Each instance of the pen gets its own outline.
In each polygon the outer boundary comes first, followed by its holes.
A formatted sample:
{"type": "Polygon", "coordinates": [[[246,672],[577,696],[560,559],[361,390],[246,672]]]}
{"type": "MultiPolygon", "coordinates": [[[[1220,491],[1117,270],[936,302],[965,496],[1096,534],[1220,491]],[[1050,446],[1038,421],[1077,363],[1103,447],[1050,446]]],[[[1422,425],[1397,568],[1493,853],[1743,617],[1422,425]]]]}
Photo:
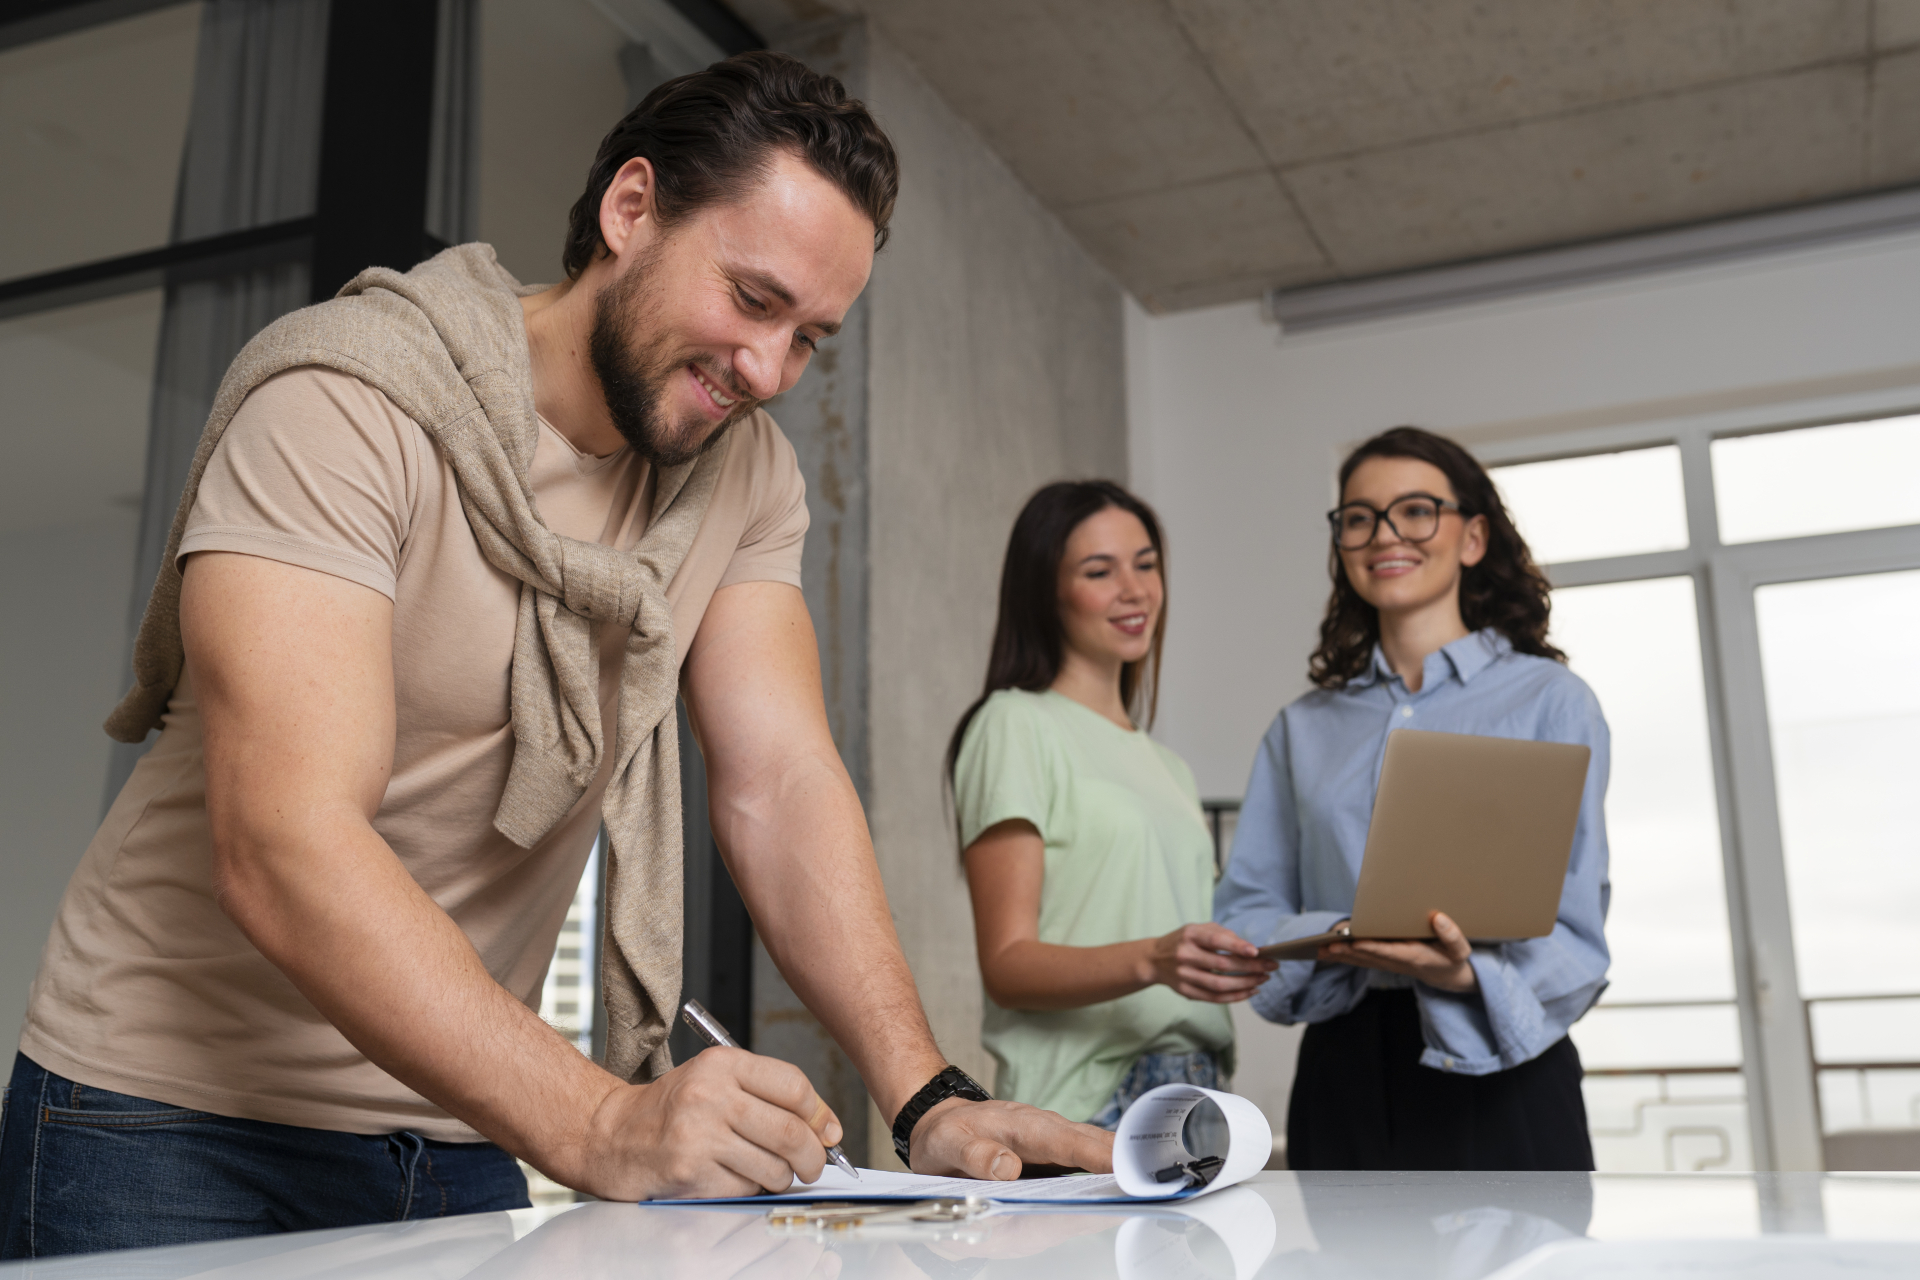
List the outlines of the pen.
{"type": "MultiPolygon", "coordinates": [[[[690,998],[684,1002],[681,1013],[686,1023],[712,1045],[736,1048],[740,1047],[724,1028],[697,1000],[690,998]]],[[[861,1176],[846,1158],[839,1145],[826,1146],[826,1154],[837,1167],[858,1181],[861,1176]]]]}

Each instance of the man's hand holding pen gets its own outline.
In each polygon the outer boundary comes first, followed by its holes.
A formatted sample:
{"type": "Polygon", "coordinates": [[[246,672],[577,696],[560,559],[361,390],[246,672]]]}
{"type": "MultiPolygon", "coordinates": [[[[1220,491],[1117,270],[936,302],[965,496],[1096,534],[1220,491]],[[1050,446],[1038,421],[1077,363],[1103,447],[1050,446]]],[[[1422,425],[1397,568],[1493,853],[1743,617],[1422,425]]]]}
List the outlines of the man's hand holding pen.
{"type": "Polygon", "coordinates": [[[635,1200],[692,1197],[727,1197],[788,1190],[795,1176],[809,1182],[818,1178],[827,1162],[826,1148],[843,1140],[842,1125],[797,1066],[736,1048],[709,1048],[647,1085],[618,1085],[597,1106],[583,1140],[583,1178],[567,1180],[605,1199],[635,1200]]]}

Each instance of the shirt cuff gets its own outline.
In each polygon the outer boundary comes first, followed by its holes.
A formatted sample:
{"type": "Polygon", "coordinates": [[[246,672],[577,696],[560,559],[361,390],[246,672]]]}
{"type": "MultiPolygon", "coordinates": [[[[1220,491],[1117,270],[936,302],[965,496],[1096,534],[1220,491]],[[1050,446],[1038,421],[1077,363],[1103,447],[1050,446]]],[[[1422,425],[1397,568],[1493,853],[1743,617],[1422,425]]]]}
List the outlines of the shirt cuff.
{"type": "Polygon", "coordinates": [[[1266,945],[1276,944],[1313,936],[1330,931],[1333,925],[1346,918],[1348,913],[1333,911],[1309,911],[1280,919],[1266,945]]]}
{"type": "Polygon", "coordinates": [[[1517,1066],[1541,1054],[1558,1036],[1549,1036],[1540,1003],[1517,969],[1506,960],[1499,947],[1475,947],[1470,958],[1477,984],[1475,990],[1455,993],[1424,985],[1418,986],[1423,1034],[1427,1047],[1420,1058],[1423,1066],[1455,1074],[1484,1075],[1517,1066]]]}
{"type": "MultiPolygon", "coordinates": [[[[1286,1024],[1324,1021],[1351,1010],[1365,996],[1365,970],[1348,966],[1330,966],[1322,972],[1318,960],[1285,960],[1250,1000],[1254,1011],[1268,1021],[1286,1024]]],[[[1334,911],[1311,911],[1281,918],[1265,944],[1287,942],[1324,933],[1349,913],[1334,911]]]]}

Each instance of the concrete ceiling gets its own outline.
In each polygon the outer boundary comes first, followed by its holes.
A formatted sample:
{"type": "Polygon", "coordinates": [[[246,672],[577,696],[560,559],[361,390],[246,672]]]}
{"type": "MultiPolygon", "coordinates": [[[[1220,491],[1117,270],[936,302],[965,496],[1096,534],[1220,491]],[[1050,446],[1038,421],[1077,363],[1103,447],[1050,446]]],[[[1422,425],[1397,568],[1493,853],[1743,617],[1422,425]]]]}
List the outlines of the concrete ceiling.
{"type": "Polygon", "coordinates": [[[731,7],[776,43],[782,30],[839,12],[865,11],[1143,305],[1162,312],[1258,296],[1267,288],[1327,283],[1715,219],[1920,182],[1920,0],[732,0],[731,7]]]}

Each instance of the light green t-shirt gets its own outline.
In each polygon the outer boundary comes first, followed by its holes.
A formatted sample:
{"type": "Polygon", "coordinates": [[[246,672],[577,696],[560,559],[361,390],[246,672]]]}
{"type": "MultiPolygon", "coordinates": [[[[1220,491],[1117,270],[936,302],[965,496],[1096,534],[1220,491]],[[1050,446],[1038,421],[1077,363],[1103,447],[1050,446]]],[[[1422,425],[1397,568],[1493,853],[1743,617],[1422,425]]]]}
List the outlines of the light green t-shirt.
{"type": "MultiPolygon", "coordinates": [[[[1003,690],[990,695],[969,726],[956,762],[955,795],[963,846],[997,823],[1018,818],[1033,823],[1045,842],[1045,864],[1038,927],[1040,941],[1067,946],[1094,946],[1167,934],[1183,924],[1210,920],[1214,875],[1212,843],[1190,769],[1177,755],[1142,732],[1124,730],[1094,711],[1058,693],[1003,690]]],[[[1158,984],[1116,1000],[1067,1011],[1035,1012],[1006,1009],[986,1000],[982,1039],[999,1068],[994,1094],[1084,1120],[1099,1112],[1139,1055],[1214,1050],[1231,1056],[1232,1030],[1227,1006],[1190,1000],[1158,984]]]]}

